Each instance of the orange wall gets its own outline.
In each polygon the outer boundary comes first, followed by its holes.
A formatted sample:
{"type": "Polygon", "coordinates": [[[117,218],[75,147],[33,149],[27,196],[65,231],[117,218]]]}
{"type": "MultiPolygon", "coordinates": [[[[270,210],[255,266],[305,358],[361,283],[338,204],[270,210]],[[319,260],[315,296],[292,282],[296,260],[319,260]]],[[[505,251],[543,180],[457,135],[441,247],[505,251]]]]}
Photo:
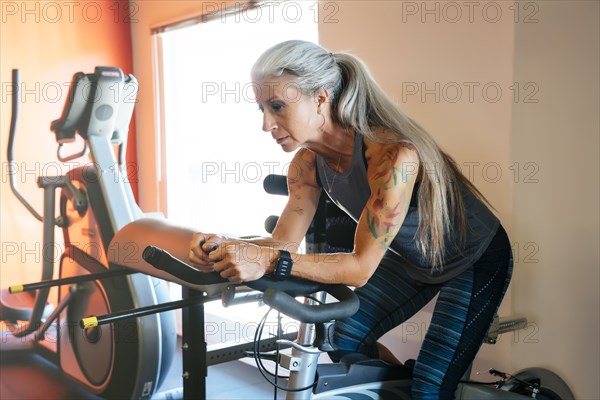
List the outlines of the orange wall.
{"type": "MultiPolygon", "coordinates": [[[[38,212],[42,213],[42,190],[36,186],[36,176],[42,174],[54,175],[67,173],[68,169],[56,159],[57,146],[49,127],[51,121],[60,117],[67,94],[69,82],[75,72],[93,72],[95,66],[102,65],[118,66],[126,73],[132,73],[131,23],[135,23],[135,14],[131,15],[128,1],[112,1],[88,2],[28,2],[0,1],[1,12],[0,50],[1,111],[0,118],[0,143],[2,166],[1,197],[1,256],[0,279],[2,289],[12,284],[35,281],[40,275],[40,255],[35,250],[41,246],[42,225],[30,215],[11,193],[6,158],[6,149],[10,121],[11,103],[10,93],[11,69],[18,68],[21,72],[20,115],[15,143],[15,157],[18,163],[17,180],[25,196],[38,212]]],[[[127,157],[128,161],[135,162],[135,131],[131,129],[127,157]]],[[[131,177],[134,192],[137,196],[136,177],[131,177]]],[[[73,160],[80,165],[86,165],[88,159],[73,160]]],[[[62,240],[57,229],[57,243],[62,240]]]]}

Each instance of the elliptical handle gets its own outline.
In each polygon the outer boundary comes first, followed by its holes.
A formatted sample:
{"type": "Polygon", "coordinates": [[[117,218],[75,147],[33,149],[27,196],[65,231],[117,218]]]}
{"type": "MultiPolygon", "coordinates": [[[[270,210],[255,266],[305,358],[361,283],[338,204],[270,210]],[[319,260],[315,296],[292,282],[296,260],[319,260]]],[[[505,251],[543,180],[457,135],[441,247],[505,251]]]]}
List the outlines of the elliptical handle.
{"type": "Polygon", "coordinates": [[[14,162],[13,143],[16,130],[16,124],[18,119],[18,115],[19,107],[18,108],[19,91],[20,75],[18,69],[12,69],[11,94],[11,118],[9,134],[9,138],[7,150],[7,159],[9,163],[14,162]]]}
{"type": "Polygon", "coordinates": [[[12,87],[11,118],[8,144],[7,149],[7,160],[9,164],[10,187],[12,191],[17,198],[38,221],[43,222],[43,218],[28,202],[22,195],[18,189],[16,178],[17,165],[14,159],[14,154],[13,150],[17,124],[19,107],[19,93],[20,75],[18,69],[12,69],[12,80],[11,85],[12,87]]]}

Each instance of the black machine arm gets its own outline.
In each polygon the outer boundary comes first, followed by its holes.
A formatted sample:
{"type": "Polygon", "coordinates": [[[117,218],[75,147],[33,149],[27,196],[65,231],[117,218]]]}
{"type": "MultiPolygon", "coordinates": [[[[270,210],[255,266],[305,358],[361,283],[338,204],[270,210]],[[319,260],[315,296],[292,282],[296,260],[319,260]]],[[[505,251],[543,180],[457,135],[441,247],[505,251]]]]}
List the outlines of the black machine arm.
{"type": "MultiPolygon", "coordinates": [[[[244,282],[244,285],[264,292],[263,301],[268,305],[301,322],[308,323],[317,323],[346,318],[356,313],[359,307],[359,302],[358,298],[351,289],[343,285],[337,285],[323,284],[302,279],[281,279],[269,276],[264,276],[256,281],[244,282]],[[316,305],[306,305],[294,299],[295,296],[305,296],[320,291],[324,291],[336,298],[338,302],[316,305]]],[[[154,246],[148,246],[143,252],[142,257],[153,266],[190,283],[204,285],[228,282],[216,272],[206,272],[200,271],[179,260],[164,250],[154,246]]]]}
{"type": "Polygon", "coordinates": [[[11,190],[17,198],[38,221],[43,221],[43,217],[36,211],[22,195],[18,189],[17,182],[15,175],[17,166],[14,157],[13,146],[14,148],[14,140],[16,132],[16,127],[18,118],[19,106],[20,75],[18,69],[12,69],[12,87],[11,118],[9,136],[7,151],[7,160],[9,164],[10,171],[9,173],[11,190]]]}

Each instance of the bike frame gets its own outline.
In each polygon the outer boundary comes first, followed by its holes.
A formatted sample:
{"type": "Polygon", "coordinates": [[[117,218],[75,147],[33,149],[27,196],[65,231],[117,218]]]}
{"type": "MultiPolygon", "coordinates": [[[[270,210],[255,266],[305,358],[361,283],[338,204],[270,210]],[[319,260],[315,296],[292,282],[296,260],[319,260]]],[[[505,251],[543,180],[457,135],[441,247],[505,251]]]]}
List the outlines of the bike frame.
{"type": "MultiPolygon", "coordinates": [[[[412,379],[406,379],[378,381],[354,385],[350,383],[347,387],[322,391],[327,383],[320,383],[318,374],[319,358],[323,352],[313,345],[315,338],[315,325],[308,323],[300,323],[298,338],[290,353],[280,355],[279,368],[289,369],[288,389],[293,390],[286,393],[286,400],[302,400],[368,398],[379,400],[411,399],[411,391],[412,379]],[[294,391],[311,385],[315,383],[312,388],[302,391],[294,391]],[[319,388],[319,393],[313,392],[319,388]]],[[[492,382],[488,384],[463,382],[458,385],[456,393],[456,400],[487,400],[510,399],[521,400],[531,397],[507,391],[512,387],[509,378],[496,385],[492,382]]],[[[521,329],[527,325],[527,320],[523,318],[514,318],[502,322],[496,317],[486,337],[486,342],[493,344],[500,333],[521,329]]],[[[471,366],[465,375],[465,380],[470,378],[471,366]]],[[[314,302],[309,298],[307,302],[314,302]]],[[[320,301],[324,300],[319,296],[320,301]]],[[[287,344],[290,342],[282,341],[287,344]]]]}

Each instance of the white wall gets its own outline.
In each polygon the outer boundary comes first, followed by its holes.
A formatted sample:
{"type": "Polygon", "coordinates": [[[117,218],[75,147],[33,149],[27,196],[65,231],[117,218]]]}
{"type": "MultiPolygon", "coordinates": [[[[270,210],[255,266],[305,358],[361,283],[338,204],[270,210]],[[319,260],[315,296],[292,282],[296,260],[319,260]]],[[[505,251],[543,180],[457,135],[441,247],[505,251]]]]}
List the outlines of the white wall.
{"type": "Polygon", "coordinates": [[[515,81],[535,81],[539,88],[539,102],[531,104],[517,103],[513,110],[511,145],[512,159],[521,163],[532,162],[539,166],[538,183],[520,182],[514,185],[513,202],[513,240],[521,243],[532,242],[537,246],[536,263],[523,264],[516,270],[513,288],[513,303],[515,310],[528,316],[536,325],[535,335],[517,342],[512,349],[512,359],[515,367],[522,368],[532,364],[550,367],[565,376],[579,399],[595,399],[599,398],[599,288],[600,284],[599,267],[599,130],[599,71],[600,3],[585,1],[551,1],[540,4],[539,22],[534,24],[517,24],[515,28],[515,81]]]}

